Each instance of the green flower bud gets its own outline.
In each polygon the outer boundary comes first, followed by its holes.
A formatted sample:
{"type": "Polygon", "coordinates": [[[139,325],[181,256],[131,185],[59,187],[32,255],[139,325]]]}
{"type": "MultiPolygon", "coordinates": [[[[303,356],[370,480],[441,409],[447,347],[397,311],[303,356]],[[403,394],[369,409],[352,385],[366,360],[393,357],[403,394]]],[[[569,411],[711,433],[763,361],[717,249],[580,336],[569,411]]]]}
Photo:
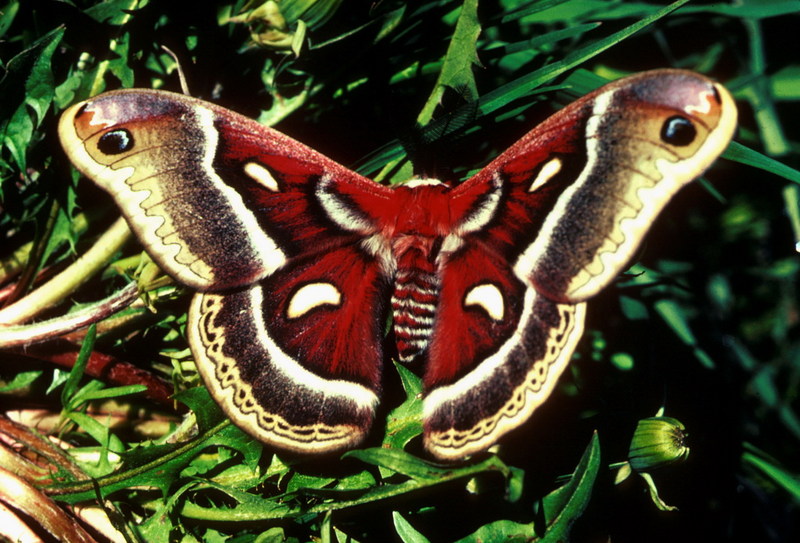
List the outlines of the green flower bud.
{"type": "Polygon", "coordinates": [[[633,470],[640,472],[650,471],[673,463],[685,460],[689,453],[689,448],[684,444],[687,436],[684,425],[675,418],[660,416],[640,420],[635,431],[629,450],[628,459],[633,470]]]}

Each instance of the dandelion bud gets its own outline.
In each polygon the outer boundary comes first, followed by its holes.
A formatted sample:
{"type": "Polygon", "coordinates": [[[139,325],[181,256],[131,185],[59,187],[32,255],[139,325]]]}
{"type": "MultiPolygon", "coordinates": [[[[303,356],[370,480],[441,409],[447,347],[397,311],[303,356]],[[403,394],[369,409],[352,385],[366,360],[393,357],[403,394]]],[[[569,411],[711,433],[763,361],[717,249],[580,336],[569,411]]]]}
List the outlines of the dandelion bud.
{"type": "Polygon", "coordinates": [[[633,470],[639,472],[650,471],[677,462],[685,460],[689,453],[689,448],[684,444],[687,436],[684,425],[675,418],[660,416],[640,420],[634,434],[629,450],[628,459],[633,470]]]}

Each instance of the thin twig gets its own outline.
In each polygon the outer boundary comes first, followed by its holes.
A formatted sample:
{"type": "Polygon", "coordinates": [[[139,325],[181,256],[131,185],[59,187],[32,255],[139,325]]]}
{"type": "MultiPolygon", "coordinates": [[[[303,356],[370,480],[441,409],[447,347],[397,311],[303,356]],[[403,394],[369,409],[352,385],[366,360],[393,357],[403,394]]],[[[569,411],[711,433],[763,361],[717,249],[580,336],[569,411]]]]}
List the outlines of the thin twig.
{"type": "Polygon", "coordinates": [[[27,345],[51,339],[100,321],[129,305],[138,298],[138,287],[136,283],[129,283],[127,286],[104,299],[80,310],[45,321],[27,325],[0,326],[0,348],[27,345]]]}
{"type": "Polygon", "coordinates": [[[121,217],[107,230],[87,252],[76,260],[73,264],[46,283],[12,305],[0,310],[0,325],[9,325],[18,324],[27,321],[65,299],[70,294],[98,271],[104,267],[111,258],[130,238],[131,234],[126,222],[121,217]]]}

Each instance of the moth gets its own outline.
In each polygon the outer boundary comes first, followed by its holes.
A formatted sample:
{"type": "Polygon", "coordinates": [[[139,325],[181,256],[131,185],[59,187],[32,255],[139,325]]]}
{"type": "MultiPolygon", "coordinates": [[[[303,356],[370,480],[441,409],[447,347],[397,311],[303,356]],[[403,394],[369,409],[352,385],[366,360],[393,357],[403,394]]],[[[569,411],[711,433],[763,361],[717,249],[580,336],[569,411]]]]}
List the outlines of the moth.
{"type": "Polygon", "coordinates": [[[654,219],[677,190],[702,173],[730,143],[738,115],[732,97],[722,86],[690,71],[656,70],[621,79],[584,96],[539,125],[472,177],[457,185],[430,178],[416,178],[393,188],[375,183],[283,134],[209,102],[161,91],[136,89],[109,92],[70,107],[60,119],[59,134],[65,152],[80,171],[110,193],[148,253],[173,279],[196,291],[188,315],[187,338],[206,386],[234,423],[258,439],[277,448],[305,453],[325,453],[359,445],[370,429],[381,394],[381,369],[386,357],[384,335],[389,316],[398,359],[424,362],[423,439],[428,452],[441,459],[456,459],[482,451],[527,420],[552,392],[582,336],[586,302],[622,273],[654,219]]]}

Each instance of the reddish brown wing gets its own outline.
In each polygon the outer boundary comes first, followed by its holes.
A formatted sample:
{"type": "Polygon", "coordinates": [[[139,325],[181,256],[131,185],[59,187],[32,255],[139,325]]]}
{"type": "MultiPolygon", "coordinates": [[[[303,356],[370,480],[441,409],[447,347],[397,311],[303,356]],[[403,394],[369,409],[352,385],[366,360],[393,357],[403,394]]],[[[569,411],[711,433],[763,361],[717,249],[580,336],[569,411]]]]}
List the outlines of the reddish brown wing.
{"type": "Polygon", "coordinates": [[[215,290],[251,284],[282,266],[294,256],[344,245],[374,233],[377,225],[359,209],[380,209],[392,196],[392,191],[364,178],[286,136],[218,106],[178,94],[147,90],[129,90],[106,93],[69,109],[63,115],[58,129],[64,147],[76,167],[113,195],[132,228],[162,268],[184,284],[200,290],[215,290]],[[332,203],[323,210],[319,203],[327,198],[332,203]],[[353,204],[346,208],[336,203],[344,202],[353,204]]]}
{"type": "Polygon", "coordinates": [[[381,346],[387,314],[388,280],[379,261],[365,254],[356,246],[344,246],[320,254],[292,259],[288,264],[253,286],[230,293],[198,293],[191,308],[187,330],[198,367],[209,389],[234,422],[264,442],[300,452],[324,452],[353,446],[362,440],[370,428],[377,403],[383,354],[381,346]]]}
{"type": "Polygon", "coordinates": [[[325,452],[356,445],[369,431],[378,397],[382,352],[381,345],[392,267],[379,233],[381,213],[392,211],[393,192],[362,177],[288,137],[218,106],[180,95],[156,91],[136,90],[107,93],[71,108],[63,116],[58,130],[65,150],[77,167],[110,193],[151,256],[175,279],[202,292],[193,301],[186,330],[199,370],[216,400],[236,423],[259,439],[279,447],[306,452],[325,452]]]}
{"type": "Polygon", "coordinates": [[[504,433],[524,422],[552,391],[582,332],[583,302],[598,292],[623,270],[657,214],[678,189],[702,173],[729,144],[736,122],[736,108],[726,90],[701,76],[685,71],[663,70],[641,74],[612,83],[568,106],[533,130],[474,177],[452,191],[451,208],[456,219],[447,254],[441,255],[441,300],[429,348],[425,408],[426,447],[439,457],[455,458],[487,448],[504,433]]]}

